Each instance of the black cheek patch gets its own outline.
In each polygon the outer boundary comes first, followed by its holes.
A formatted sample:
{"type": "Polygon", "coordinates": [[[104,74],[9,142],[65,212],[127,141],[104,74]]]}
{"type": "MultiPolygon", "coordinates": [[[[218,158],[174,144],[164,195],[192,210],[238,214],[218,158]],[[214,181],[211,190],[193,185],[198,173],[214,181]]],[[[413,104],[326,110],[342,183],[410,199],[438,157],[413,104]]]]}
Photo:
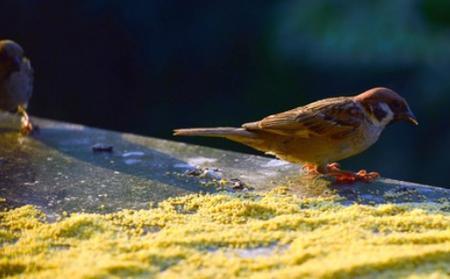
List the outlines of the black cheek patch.
{"type": "Polygon", "coordinates": [[[376,106],[372,107],[373,114],[377,120],[381,122],[387,115],[387,112],[380,107],[379,105],[374,105],[376,106]]]}

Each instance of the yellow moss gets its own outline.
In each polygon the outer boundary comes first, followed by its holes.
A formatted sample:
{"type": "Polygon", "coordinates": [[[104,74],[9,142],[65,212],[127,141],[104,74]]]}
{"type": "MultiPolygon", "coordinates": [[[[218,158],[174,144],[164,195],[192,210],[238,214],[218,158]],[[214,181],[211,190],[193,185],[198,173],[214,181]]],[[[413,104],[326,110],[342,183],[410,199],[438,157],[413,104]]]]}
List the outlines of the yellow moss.
{"type": "Polygon", "coordinates": [[[227,194],[193,195],[168,199],[149,210],[123,210],[110,214],[64,213],[56,223],[47,223],[44,214],[32,206],[26,206],[0,213],[0,277],[35,278],[104,278],[109,277],[220,278],[246,277],[261,278],[352,278],[356,276],[363,278],[383,277],[390,278],[448,278],[450,274],[450,216],[447,204],[403,205],[390,204],[378,206],[361,205],[343,206],[333,198],[314,198],[302,199],[290,194],[288,188],[278,188],[266,194],[251,194],[239,195],[227,194]]]}

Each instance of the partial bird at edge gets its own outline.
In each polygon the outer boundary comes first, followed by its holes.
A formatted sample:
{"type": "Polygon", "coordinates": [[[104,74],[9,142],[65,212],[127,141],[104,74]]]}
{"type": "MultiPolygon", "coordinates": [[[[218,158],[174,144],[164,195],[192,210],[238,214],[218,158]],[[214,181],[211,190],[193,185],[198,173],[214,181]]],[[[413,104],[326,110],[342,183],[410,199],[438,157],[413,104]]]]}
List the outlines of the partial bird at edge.
{"type": "Polygon", "coordinates": [[[29,101],[32,95],[33,87],[33,71],[29,59],[24,56],[24,52],[21,46],[15,42],[10,40],[0,40],[0,110],[17,113],[21,116],[21,126],[20,130],[22,134],[27,135],[33,131],[33,126],[27,113],[27,109],[29,101]]]}

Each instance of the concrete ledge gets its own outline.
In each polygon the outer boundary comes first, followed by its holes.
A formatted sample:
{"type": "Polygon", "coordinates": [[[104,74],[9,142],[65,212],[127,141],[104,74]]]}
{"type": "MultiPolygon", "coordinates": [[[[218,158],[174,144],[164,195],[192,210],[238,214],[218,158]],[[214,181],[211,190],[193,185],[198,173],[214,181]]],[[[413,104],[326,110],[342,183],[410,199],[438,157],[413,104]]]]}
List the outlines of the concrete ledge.
{"type": "Polygon", "coordinates": [[[0,114],[0,197],[7,199],[3,206],[16,206],[32,203],[51,215],[64,211],[108,212],[126,208],[135,209],[146,208],[149,202],[156,202],[171,197],[197,192],[214,192],[218,190],[233,191],[266,191],[278,186],[287,186],[300,197],[330,196],[335,191],[344,198],[343,203],[437,202],[450,197],[450,190],[446,189],[383,178],[375,183],[333,187],[325,180],[308,178],[301,173],[298,166],[270,158],[249,155],[128,134],[124,134],[49,120],[34,118],[34,122],[40,127],[40,132],[30,137],[21,138],[16,131],[18,120],[8,114],[0,114]],[[112,152],[92,149],[95,144],[113,147],[112,152]]]}

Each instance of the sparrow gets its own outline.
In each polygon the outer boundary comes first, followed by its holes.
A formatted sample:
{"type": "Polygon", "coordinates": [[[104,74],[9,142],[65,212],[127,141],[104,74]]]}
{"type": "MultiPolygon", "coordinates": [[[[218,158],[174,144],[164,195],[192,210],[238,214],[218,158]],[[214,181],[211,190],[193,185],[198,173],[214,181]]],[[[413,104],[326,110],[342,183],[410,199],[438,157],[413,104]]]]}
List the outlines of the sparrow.
{"type": "Polygon", "coordinates": [[[253,148],[289,162],[303,165],[304,170],[309,174],[330,176],[338,183],[350,183],[358,181],[371,182],[379,177],[379,173],[362,170],[356,173],[349,171],[342,170],[337,161],[356,155],[366,150],[378,140],[383,130],[389,125],[402,120],[418,126],[418,122],[405,99],[391,89],[380,87],[376,87],[354,96],[333,97],[324,99],[280,113],[268,116],[259,121],[242,124],[240,128],[229,127],[174,129],[174,136],[198,136],[221,137],[244,144],[253,148]]]}
{"type": "Polygon", "coordinates": [[[23,134],[27,134],[31,132],[33,128],[26,110],[32,94],[33,86],[33,71],[29,59],[24,56],[24,52],[21,46],[15,42],[10,40],[0,40],[0,110],[21,114],[21,131],[23,134]]]}

